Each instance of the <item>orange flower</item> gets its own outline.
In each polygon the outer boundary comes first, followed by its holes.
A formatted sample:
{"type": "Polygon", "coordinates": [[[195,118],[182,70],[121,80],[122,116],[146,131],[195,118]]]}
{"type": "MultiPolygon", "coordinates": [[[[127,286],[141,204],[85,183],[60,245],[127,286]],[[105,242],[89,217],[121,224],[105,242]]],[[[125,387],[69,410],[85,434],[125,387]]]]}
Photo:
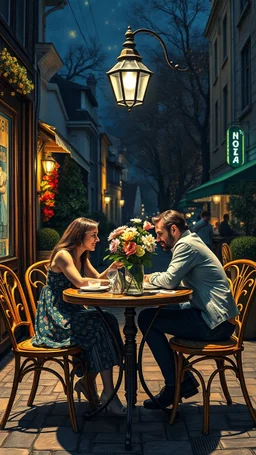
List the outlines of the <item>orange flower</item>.
{"type": "Polygon", "coordinates": [[[58,177],[58,173],[59,163],[55,163],[55,168],[50,175],[44,175],[41,182],[40,186],[41,190],[39,199],[41,204],[42,210],[42,218],[44,222],[49,221],[54,215],[55,197],[58,192],[57,190],[59,181],[58,177]]]}

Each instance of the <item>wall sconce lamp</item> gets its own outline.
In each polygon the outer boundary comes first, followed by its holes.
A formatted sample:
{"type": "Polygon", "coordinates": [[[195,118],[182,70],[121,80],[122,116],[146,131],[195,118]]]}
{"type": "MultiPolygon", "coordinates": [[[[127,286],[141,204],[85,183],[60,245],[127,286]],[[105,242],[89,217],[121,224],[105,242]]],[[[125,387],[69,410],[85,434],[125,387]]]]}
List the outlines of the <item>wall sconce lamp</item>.
{"type": "Polygon", "coordinates": [[[221,196],[217,195],[216,195],[212,197],[213,202],[216,204],[220,203],[221,199],[221,196]]]}
{"type": "Polygon", "coordinates": [[[122,44],[124,48],[117,59],[118,63],[106,73],[109,78],[116,100],[118,105],[127,106],[129,113],[132,108],[143,104],[149,81],[153,72],[141,63],[142,58],[135,47],[134,36],[140,33],[146,33],[155,37],[160,43],[163,49],[166,61],[169,67],[174,70],[183,71],[187,71],[187,69],[181,69],[169,59],[166,46],[160,36],[156,33],[148,29],[139,29],[133,32],[129,26],[125,34],[126,41],[122,44]]]}
{"type": "Polygon", "coordinates": [[[109,193],[105,191],[104,196],[104,200],[105,204],[109,204],[109,203],[111,200],[110,194],[109,193]]]}
{"type": "Polygon", "coordinates": [[[120,207],[123,207],[125,203],[125,201],[122,197],[119,202],[120,203],[120,207]]]}
{"type": "Polygon", "coordinates": [[[51,152],[44,152],[43,155],[42,160],[42,164],[44,172],[47,175],[51,174],[51,173],[54,169],[56,162],[54,158],[52,157],[51,152]]]}

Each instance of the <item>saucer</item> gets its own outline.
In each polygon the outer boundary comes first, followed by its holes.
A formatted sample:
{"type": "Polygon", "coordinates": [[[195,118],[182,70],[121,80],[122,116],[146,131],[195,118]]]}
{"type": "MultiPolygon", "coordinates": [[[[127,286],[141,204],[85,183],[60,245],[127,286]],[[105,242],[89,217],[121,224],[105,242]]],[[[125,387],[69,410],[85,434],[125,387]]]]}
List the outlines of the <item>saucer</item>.
{"type": "Polygon", "coordinates": [[[95,288],[88,286],[82,286],[81,285],[80,290],[90,292],[97,292],[106,290],[110,287],[108,285],[102,286],[104,285],[99,286],[101,287],[95,288]]]}

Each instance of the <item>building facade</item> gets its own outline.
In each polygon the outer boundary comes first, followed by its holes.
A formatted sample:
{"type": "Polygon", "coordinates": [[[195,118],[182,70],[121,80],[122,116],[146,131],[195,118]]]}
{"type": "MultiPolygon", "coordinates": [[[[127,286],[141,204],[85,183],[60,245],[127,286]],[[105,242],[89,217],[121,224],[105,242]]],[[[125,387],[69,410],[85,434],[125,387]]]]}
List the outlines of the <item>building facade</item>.
{"type": "Polygon", "coordinates": [[[256,12],[256,0],[211,0],[211,11],[205,31],[205,35],[209,40],[210,76],[210,98],[211,102],[210,115],[210,181],[203,185],[188,192],[187,201],[205,202],[211,205],[212,214],[215,219],[221,220],[223,215],[227,210],[231,186],[238,185],[242,181],[248,182],[255,181],[256,163],[256,50],[255,42],[256,38],[255,18],[256,12]]]}
{"type": "MultiPolygon", "coordinates": [[[[37,85],[38,74],[35,59],[35,40],[37,28],[38,2],[33,0],[1,0],[0,5],[0,158],[0,261],[18,273],[23,278],[25,269],[36,259],[36,181],[35,177],[36,157],[36,117],[38,108],[37,85]]],[[[0,353],[4,350],[7,342],[7,338],[0,320],[0,353]]]]}

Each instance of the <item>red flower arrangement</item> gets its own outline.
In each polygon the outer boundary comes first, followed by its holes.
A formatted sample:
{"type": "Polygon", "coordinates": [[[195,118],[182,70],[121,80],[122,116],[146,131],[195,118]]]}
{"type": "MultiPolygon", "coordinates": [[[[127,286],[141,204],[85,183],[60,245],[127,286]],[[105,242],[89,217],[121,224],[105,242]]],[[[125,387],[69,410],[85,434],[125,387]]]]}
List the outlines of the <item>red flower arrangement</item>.
{"type": "Polygon", "coordinates": [[[44,175],[41,182],[40,187],[40,197],[39,199],[41,204],[42,214],[42,218],[43,222],[47,222],[51,218],[54,216],[55,198],[58,191],[59,178],[58,171],[60,165],[56,162],[54,169],[49,175],[44,175]]]}

